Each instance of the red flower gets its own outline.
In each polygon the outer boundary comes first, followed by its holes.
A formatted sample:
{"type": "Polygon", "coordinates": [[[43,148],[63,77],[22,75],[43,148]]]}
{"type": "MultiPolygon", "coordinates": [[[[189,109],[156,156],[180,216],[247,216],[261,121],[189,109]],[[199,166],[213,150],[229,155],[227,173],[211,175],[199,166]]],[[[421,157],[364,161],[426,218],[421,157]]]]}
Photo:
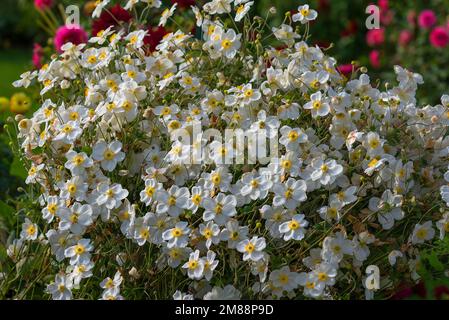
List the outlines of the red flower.
{"type": "Polygon", "coordinates": [[[372,50],[369,55],[369,59],[372,66],[377,69],[381,67],[381,61],[380,59],[381,55],[379,51],[377,50],[372,50]]]}
{"type": "Polygon", "coordinates": [[[103,11],[98,19],[94,20],[92,26],[92,35],[97,35],[101,31],[106,29],[110,26],[116,26],[120,23],[128,23],[132,18],[131,14],[120,6],[119,4],[115,5],[115,6],[103,11]]]}
{"type": "Polygon", "coordinates": [[[432,45],[433,46],[437,48],[443,48],[447,46],[449,42],[449,34],[448,30],[444,27],[437,27],[431,32],[430,37],[430,41],[432,45]]]}
{"type": "Polygon", "coordinates": [[[408,30],[402,30],[400,33],[398,41],[400,45],[404,47],[406,46],[412,41],[413,37],[412,33],[408,30]]]}
{"type": "Polygon", "coordinates": [[[144,39],[144,43],[148,48],[150,52],[155,51],[157,46],[163,38],[169,32],[163,27],[148,27],[148,32],[144,39]]]}
{"type": "Polygon", "coordinates": [[[173,4],[177,3],[180,8],[187,8],[193,5],[195,5],[195,0],[171,0],[172,4],[173,4]]]}
{"type": "Polygon", "coordinates": [[[330,5],[329,0],[319,0],[318,3],[318,11],[320,12],[324,12],[329,10],[330,9],[330,5]]]}
{"type": "Polygon", "coordinates": [[[41,45],[37,43],[34,44],[32,59],[33,64],[35,67],[35,68],[39,69],[42,67],[43,49],[41,45]]]}
{"type": "Polygon", "coordinates": [[[375,46],[383,44],[385,40],[385,32],[384,28],[379,28],[381,29],[373,29],[368,31],[366,35],[366,41],[369,46],[375,46]]]}
{"type": "Polygon", "coordinates": [[[438,300],[442,299],[445,296],[449,296],[449,288],[446,286],[443,285],[439,286],[434,289],[435,297],[438,300]]]}
{"type": "Polygon", "coordinates": [[[64,44],[70,42],[76,45],[83,43],[87,43],[88,39],[88,36],[85,30],[81,26],[77,25],[63,25],[57,29],[54,40],[54,44],[57,51],[62,53],[61,48],[64,44]]]}
{"type": "Polygon", "coordinates": [[[425,286],[423,282],[421,282],[411,287],[407,287],[401,290],[394,295],[392,299],[396,300],[400,300],[408,298],[414,295],[418,296],[423,299],[427,298],[441,300],[445,295],[449,295],[449,289],[447,286],[443,285],[434,288],[433,292],[434,296],[433,297],[429,297],[425,286]]]}
{"type": "Polygon", "coordinates": [[[34,5],[36,9],[41,10],[45,10],[51,8],[53,5],[53,0],[34,0],[34,5]]]}
{"type": "Polygon", "coordinates": [[[389,6],[389,0],[379,0],[378,3],[379,7],[383,10],[388,10],[389,6]]]}
{"type": "Polygon", "coordinates": [[[382,10],[381,13],[380,20],[383,25],[387,26],[391,24],[394,18],[394,12],[390,10],[382,10]]]}
{"type": "Polygon", "coordinates": [[[346,76],[350,75],[353,71],[353,65],[351,64],[345,64],[337,67],[337,70],[342,74],[346,76]]]}

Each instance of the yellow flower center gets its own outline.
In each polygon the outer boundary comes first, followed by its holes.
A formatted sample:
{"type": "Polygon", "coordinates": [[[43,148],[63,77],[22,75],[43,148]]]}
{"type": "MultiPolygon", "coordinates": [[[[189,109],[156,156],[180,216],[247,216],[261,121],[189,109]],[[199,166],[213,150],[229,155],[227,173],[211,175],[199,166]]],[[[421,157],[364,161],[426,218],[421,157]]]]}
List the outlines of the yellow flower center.
{"type": "Polygon", "coordinates": [[[255,250],[255,246],[251,243],[249,243],[244,247],[246,248],[244,248],[246,252],[251,253],[255,250]]]}
{"type": "Polygon", "coordinates": [[[135,35],[130,38],[130,43],[133,44],[137,43],[138,37],[135,35]]]}
{"type": "Polygon", "coordinates": [[[289,280],[289,279],[288,275],[284,274],[281,274],[279,278],[280,283],[283,285],[284,285],[288,284],[289,280]]]}
{"type": "Polygon", "coordinates": [[[72,214],[70,217],[70,219],[71,223],[76,224],[78,221],[78,215],[76,214],[72,214]]]}
{"type": "Polygon", "coordinates": [[[33,166],[29,169],[28,174],[31,176],[35,175],[37,171],[36,167],[33,166]]]}
{"type": "Polygon", "coordinates": [[[319,109],[321,106],[321,102],[320,101],[317,101],[313,102],[313,108],[315,109],[319,109]]]}
{"type": "Polygon", "coordinates": [[[103,155],[105,160],[108,160],[109,161],[114,159],[114,152],[113,154],[112,150],[108,149],[106,149],[103,155]]]}
{"type": "Polygon", "coordinates": [[[211,230],[209,229],[205,229],[204,232],[204,236],[206,239],[210,239],[212,236],[213,235],[211,230]]]}
{"type": "Polygon", "coordinates": [[[92,55],[88,57],[87,60],[89,64],[93,64],[97,62],[97,57],[93,55],[92,55]]]}
{"type": "Polygon", "coordinates": [[[197,268],[198,266],[198,262],[195,260],[191,260],[190,262],[189,260],[188,267],[189,269],[193,270],[197,268]]]}
{"type": "Polygon", "coordinates": [[[53,215],[55,215],[55,214],[57,210],[57,205],[55,204],[50,204],[47,206],[47,210],[53,215]]]}
{"type": "Polygon", "coordinates": [[[75,192],[76,194],[77,188],[78,187],[74,184],[70,184],[67,189],[69,193],[73,195],[75,192]]]}
{"type": "Polygon", "coordinates": [[[318,89],[320,86],[320,82],[317,80],[315,80],[310,83],[310,84],[313,89],[318,89]]]}
{"type": "Polygon", "coordinates": [[[253,96],[253,90],[251,89],[246,89],[244,93],[245,97],[249,98],[253,96]]]}
{"type": "Polygon", "coordinates": [[[304,9],[306,8],[303,9],[300,11],[301,15],[305,16],[304,17],[308,16],[310,11],[308,10],[310,9],[304,9]]]}
{"type": "Polygon", "coordinates": [[[202,199],[200,195],[196,194],[198,195],[194,195],[192,198],[192,202],[196,205],[200,205],[202,199]]]}
{"type": "Polygon", "coordinates": [[[285,198],[287,199],[291,199],[293,195],[293,190],[290,188],[288,188],[285,193],[285,198]]]}
{"type": "Polygon", "coordinates": [[[329,217],[334,218],[337,216],[337,210],[334,208],[328,208],[327,213],[329,217]]]}
{"type": "Polygon", "coordinates": [[[129,77],[133,79],[136,77],[136,72],[135,71],[131,71],[131,70],[127,72],[128,77],[129,77]]]}
{"type": "Polygon", "coordinates": [[[27,234],[30,236],[34,235],[36,233],[36,229],[34,225],[29,225],[31,226],[28,226],[27,230],[27,234]]]}
{"type": "Polygon", "coordinates": [[[84,160],[83,156],[79,155],[78,155],[74,157],[72,161],[73,161],[74,164],[78,166],[82,164],[84,161],[84,160]]]}
{"type": "Polygon", "coordinates": [[[153,197],[155,190],[155,188],[150,186],[146,188],[145,192],[148,197],[153,197]]]}
{"type": "Polygon", "coordinates": [[[422,228],[418,230],[417,233],[417,237],[422,240],[425,239],[428,233],[427,229],[423,228],[422,228]]]}
{"type": "Polygon", "coordinates": [[[149,235],[149,230],[145,228],[146,229],[142,229],[139,234],[141,238],[146,239],[148,239],[149,235]]]}
{"type": "Polygon", "coordinates": [[[288,225],[291,230],[297,230],[300,226],[300,224],[296,221],[292,220],[294,221],[289,222],[289,225],[288,225]]]}
{"type": "Polygon", "coordinates": [[[102,60],[106,59],[107,55],[107,53],[105,52],[101,52],[99,55],[99,59],[102,60]]]}
{"type": "Polygon", "coordinates": [[[309,282],[306,282],[306,288],[310,289],[314,289],[315,287],[315,283],[311,282],[307,281],[309,282]]]}
{"type": "Polygon", "coordinates": [[[369,144],[370,148],[375,149],[379,146],[380,142],[379,140],[375,139],[374,139],[370,141],[369,144]]]}
{"type": "Polygon", "coordinates": [[[174,228],[172,231],[173,238],[174,237],[180,237],[184,234],[183,233],[182,229],[178,228],[174,228]]]}
{"type": "Polygon", "coordinates": [[[326,273],[322,272],[318,273],[318,277],[317,275],[319,281],[326,281],[328,277],[326,273]]]}
{"type": "Polygon", "coordinates": [[[73,130],[72,126],[67,124],[67,125],[64,126],[62,130],[63,132],[67,134],[71,132],[73,130]]]}
{"type": "Polygon", "coordinates": [[[252,180],[250,183],[251,187],[256,188],[260,185],[259,184],[257,180],[252,180]]]}
{"type": "Polygon", "coordinates": [[[84,246],[83,246],[79,244],[75,246],[75,253],[78,255],[80,255],[84,253],[85,251],[85,250],[84,246]]]}
{"type": "Polygon", "coordinates": [[[221,181],[221,178],[219,174],[214,174],[211,179],[214,185],[219,185],[221,181]]]}
{"type": "Polygon", "coordinates": [[[223,210],[223,207],[220,203],[216,205],[215,209],[215,213],[217,214],[221,214],[223,210]]]}
{"type": "Polygon", "coordinates": [[[230,40],[226,39],[221,42],[222,48],[227,49],[228,49],[232,46],[232,42],[230,40]]]}
{"type": "Polygon", "coordinates": [[[108,288],[112,288],[114,285],[113,280],[109,278],[105,284],[105,287],[108,288]]]}
{"type": "Polygon", "coordinates": [[[114,195],[114,191],[112,189],[108,189],[106,192],[106,195],[110,198],[112,198],[114,195]]]}
{"type": "Polygon", "coordinates": [[[291,161],[289,160],[285,160],[281,162],[281,166],[285,169],[290,169],[292,165],[291,161]]]}
{"type": "Polygon", "coordinates": [[[164,107],[162,111],[162,115],[167,116],[171,114],[171,109],[168,107],[164,107]]]}
{"type": "Polygon", "coordinates": [[[176,204],[176,198],[172,196],[170,196],[168,200],[168,204],[171,206],[177,205],[176,204]]]}

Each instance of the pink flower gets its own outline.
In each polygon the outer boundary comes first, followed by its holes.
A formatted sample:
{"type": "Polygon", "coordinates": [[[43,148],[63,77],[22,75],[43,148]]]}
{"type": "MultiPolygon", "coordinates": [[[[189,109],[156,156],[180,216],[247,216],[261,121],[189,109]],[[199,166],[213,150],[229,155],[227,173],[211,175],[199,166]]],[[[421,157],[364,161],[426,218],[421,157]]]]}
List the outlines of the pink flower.
{"type": "Polygon", "coordinates": [[[372,66],[377,69],[381,67],[380,54],[381,53],[377,50],[372,50],[369,55],[369,59],[372,66]]]}
{"type": "Polygon", "coordinates": [[[381,11],[381,13],[380,20],[383,25],[387,26],[391,24],[394,18],[394,12],[390,10],[383,10],[385,11],[381,11]]]}
{"type": "Polygon", "coordinates": [[[353,71],[353,65],[351,64],[346,64],[342,65],[339,65],[337,68],[338,71],[342,74],[346,76],[351,74],[353,71]]]}
{"type": "Polygon", "coordinates": [[[400,45],[404,47],[408,45],[412,40],[413,36],[411,32],[408,30],[402,30],[400,33],[398,42],[399,42],[400,45]]]}
{"type": "Polygon", "coordinates": [[[36,67],[34,68],[40,69],[42,66],[43,50],[42,46],[36,43],[34,45],[32,59],[33,65],[36,67]]]}
{"type": "Polygon", "coordinates": [[[384,28],[379,28],[381,29],[373,29],[368,31],[366,35],[366,41],[369,46],[375,46],[383,44],[385,40],[385,32],[384,28]]]}
{"type": "Polygon", "coordinates": [[[448,30],[444,27],[439,26],[433,29],[430,35],[430,41],[432,45],[433,46],[437,48],[443,48],[447,46],[449,42],[449,34],[448,30]]]}
{"type": "Polygon", "coordinates": [[[423,10],[420,14],[418,18],[418,23],[421,28],[425,29],[429,29],[436,24],[437,20],[437,18],[435,14],[432,10],[428,9],[427,10],[423,10]]]}
{"type": "Polygon", "coordinates": [[[36,9],[41,10],[45,10],[50,8],[53,4],[53,0],[34,0],[34,4],[36,8],[36,9]]]}
{"type": "Polygon", "coordinates": [[[57,51],[61,53],[62,52],[61,47],[66,43],[70,42],[76,45],[87,42],[88,38],[88,34],[81,26],[72,24],[74,25],[66,25],[59,27],[56,33],[54,40],[54,44],[57,51]]]}
{"type": "Polygon", "coordinates": [[[389,6],[389,0],[379,0],[378,2],[378,6],[383,10],[388,10],[389,6]]]}

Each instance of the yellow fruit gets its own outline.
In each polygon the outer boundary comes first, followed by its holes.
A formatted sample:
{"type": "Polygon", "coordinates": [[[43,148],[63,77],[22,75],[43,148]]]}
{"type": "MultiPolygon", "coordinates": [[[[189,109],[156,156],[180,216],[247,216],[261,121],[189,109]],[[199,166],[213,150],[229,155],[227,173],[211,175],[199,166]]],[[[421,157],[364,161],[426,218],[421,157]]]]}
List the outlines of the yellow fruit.
{"type": "Polygon", "coordinates": [[[23,114],[27,112],[30,109],[31,105],[31,99],[24,93],[15,93],[11,98],[10,104],[10,108],[11,112],[18,114],[23,114]]]}

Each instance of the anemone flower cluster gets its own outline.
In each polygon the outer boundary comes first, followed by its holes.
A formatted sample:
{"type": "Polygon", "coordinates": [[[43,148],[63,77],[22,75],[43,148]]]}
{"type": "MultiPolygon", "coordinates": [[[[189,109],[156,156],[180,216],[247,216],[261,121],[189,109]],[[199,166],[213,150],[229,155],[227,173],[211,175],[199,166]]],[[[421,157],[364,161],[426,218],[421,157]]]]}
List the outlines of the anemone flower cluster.
{"type": "MultiPolygon", "coordinates": [[[[19,237],[9,246],[8,253],[13,260],[31,259],[37,246],[48,247],[51,261],[46,272],[55,278],[48,281],[46,291],[53,299],[88,298],[113,299],[157,298],[194,299],[259,299],[304,298],[328,299],[388,297],[403,281],[417,281],[421,248],[449,232],[449,188],[448,157],[449,96],[442,96],[441,104],[420,106],[414,95],[423,77],[396,66],[397,84],[383,89],[373,84],[363,69],[354,70],[347,78],[339,73],[336,60],[308,42],[308,25],[319,14],[307,5],[299,7],[296,15],[286,14],[283,24],[269,27],[264,19],[248,15],[252,2],[237,0],[212,0],[200,8],[193,6],[200,37],[179,30],[166,34],[152,53],[145,48],[146,31],[136,27],[125,30],[106,29],[87,43],[62,45],[62,54],[40,70],[24,74],[15,86],[40,85],[42,104],[31,118],[17,117],[18,138],[28,169],[27,181],[42,211],[30,210],[19,237]],[[245,133],[247,141],[257,133],[257,141],[242,152],[238,135],[224,137],[226,131],[245,133]],[[379,270],[377,281],[367,281],[366,268],[379,270]],[[258,156],[266,145],[273,146],[273,153],[258,156]]],[[[129,1],[133,13],[151,9],[151,1],[129,1]]],[[[160,26],[170,22],[177,5],[163,11],[160,26]]],[[[94,14],[98,16],[108,1],[99,1],[94,14]]]]}

